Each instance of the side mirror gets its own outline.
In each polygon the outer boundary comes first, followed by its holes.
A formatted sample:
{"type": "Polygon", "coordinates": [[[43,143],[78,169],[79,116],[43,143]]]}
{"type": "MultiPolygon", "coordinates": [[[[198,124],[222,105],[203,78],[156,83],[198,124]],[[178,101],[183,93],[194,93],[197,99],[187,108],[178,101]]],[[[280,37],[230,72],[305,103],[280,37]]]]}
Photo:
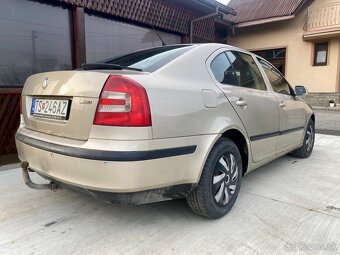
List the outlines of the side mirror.
{"type": "Polygon", "coordinates": [[[300,96],[307,95],[308,93],[307,89],[303,86],[301,85],[297,85],[299,86],[295,86],[295,92],[296,96],[300,96]]]}

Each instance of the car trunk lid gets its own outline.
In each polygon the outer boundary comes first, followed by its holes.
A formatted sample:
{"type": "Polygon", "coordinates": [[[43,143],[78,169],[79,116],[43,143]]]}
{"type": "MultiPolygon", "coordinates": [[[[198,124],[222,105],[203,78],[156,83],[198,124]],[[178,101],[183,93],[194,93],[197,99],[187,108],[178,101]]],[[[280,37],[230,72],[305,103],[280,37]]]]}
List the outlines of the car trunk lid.
{"type": "Polygon", "coordinates": [[[22,96],[22,110],[25,126],[29,129],[57,136],[70,138],[80,140],[87,140],[91,131],[92,126],[100,94],[103,87],[110,74],[109,72],[91,71],[62,71],[58,72],[53,72],[37,74],[28,78],[23,89],[22,96]],[[53,115],[38,114],[33,116],[35,107],[40,107],[40,111],[50,103],[51,109],[44,113],[58,113],[58,103],[59,105],[59,113],[68,101],[68,109],[63,109],[68,112],[62,119],[53,115]],[[53,111],[53,105],[56,105],[56,111],[53,111]]]}

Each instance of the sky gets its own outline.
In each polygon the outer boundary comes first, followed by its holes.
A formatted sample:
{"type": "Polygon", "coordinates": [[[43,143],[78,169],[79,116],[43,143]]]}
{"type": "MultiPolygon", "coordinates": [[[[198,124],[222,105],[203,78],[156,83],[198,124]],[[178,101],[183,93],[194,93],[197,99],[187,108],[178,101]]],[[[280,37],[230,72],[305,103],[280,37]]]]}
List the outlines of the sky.
{"type": "Polygon", "coordinates": [[[226,5],[228,4],[230,0],[217,0],[217,1],[222,3],[226,5]]]}

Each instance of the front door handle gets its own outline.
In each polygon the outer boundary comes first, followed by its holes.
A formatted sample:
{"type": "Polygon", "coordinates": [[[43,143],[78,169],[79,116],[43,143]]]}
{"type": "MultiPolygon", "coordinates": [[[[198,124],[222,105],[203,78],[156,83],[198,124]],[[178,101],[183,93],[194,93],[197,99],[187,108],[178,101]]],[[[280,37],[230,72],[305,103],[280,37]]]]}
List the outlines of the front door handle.
{"type": "Polygon", "coordinates": [[[245,99],[241,98],[237,101],[236,100],[236,105],[241,106],[239,107],[243,107],[247,106],[247,101],[246,103],[245,99]]]}
{"type": "Polygon", "coordinates": [[[281,108],[285,108],[286,106],[287,105],[283,102],[281,102],[280,105],[281,108]]]}

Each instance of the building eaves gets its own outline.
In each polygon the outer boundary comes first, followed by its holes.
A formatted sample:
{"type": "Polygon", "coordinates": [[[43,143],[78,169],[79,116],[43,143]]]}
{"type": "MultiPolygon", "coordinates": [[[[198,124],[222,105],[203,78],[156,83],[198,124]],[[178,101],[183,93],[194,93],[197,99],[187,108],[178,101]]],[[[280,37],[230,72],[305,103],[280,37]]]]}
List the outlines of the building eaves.
{"type": "Polygon", "coordinates": [[[284,0],[286,1],[278,0],[231,0],[228,6],[234,9],[238,14],[234,17],[229,17],[230,21],[234,22],[238,24],[261,24],[261,20],[266,21],[271,20],[275,21],[284,20],[284,17],[292,17],[307,3],[314,0],[284,0]]]}

